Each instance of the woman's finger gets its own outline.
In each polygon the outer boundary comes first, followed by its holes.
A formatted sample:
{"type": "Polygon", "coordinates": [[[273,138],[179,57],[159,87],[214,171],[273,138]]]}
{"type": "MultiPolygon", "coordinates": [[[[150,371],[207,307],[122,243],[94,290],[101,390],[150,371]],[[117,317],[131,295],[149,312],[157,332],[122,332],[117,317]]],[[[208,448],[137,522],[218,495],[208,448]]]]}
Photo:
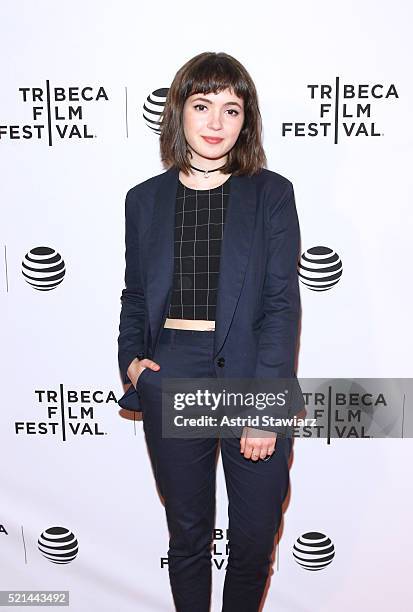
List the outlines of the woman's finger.
{"type": "Polygon", "coordinates": [[[148,367],[153,370],[158,370],[160,369],[160,365],[154,361],[147,358],[145,358],[139,361],[139,363],[140,366],[148,367]]]}
{"type": "Polygon", "coordinates": [[[244,453],[244,457],[249,459],[258,460],[260,457],[261,451],[261,447],[247,442],[246,444],[246,448],[244,453]]]}
{"type": "Polygon", "coordinates": [[[240,452],[243,453],[244,453],[245,449],[246,435],[246,429],[244,428],[242,432],[241,438],[240,441],[240,452]]]}
{"type": "Polygon", "coordinates": [[[258,461],[261,457],[262,450],[259,448],[253,447],[250,457],[253,461],[258,461]]]}
{"type": "Polygon", "coordinates": [[[260,454],[260,459],[265,459],[268,455],[268,449],[266,448],[262,448],[260,454]]]}

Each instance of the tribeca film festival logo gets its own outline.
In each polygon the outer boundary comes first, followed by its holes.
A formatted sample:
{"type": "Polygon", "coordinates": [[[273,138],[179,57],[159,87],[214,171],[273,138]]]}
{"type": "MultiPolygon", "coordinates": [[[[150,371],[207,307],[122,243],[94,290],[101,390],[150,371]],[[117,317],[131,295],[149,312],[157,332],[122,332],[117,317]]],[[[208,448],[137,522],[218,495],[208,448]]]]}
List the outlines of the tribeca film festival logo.
{"type": "Polygon", "coordinates": [[[58,436],[64,441],[74,436],[85,436],[89,437],[107,435],[107,432],[102,431],[96,413],[100,411],[102,406],[112,402],[117,406],[117,400],[114,391],[65,389],[63,384],[59,384],[59,389],[34,389],[34,397],[36,405],[43,412],[43,418],[29,421],[15,421],[15,435],[25,435],[58,436]]]}
{"type": "MultiPolygon", "coordinates": [[[[229,529],[214,528],[213,533],[213,539],[211,551],[211,565],[218,570],[226,570],[228,561],[229,551],[229,529]]],[[[160,567],[163,569],[168,567],[168,556],[160,557],[160,567]]]]}
{"type": "Polygon", "coordinates": [[[308,438],[324,438],[329,442],[331,438],[343,439],[372,438],[402,438],[411,435],[411,426],[405,420],[405,407],[406,399],[413,391],[412,379],[348,379],[343,378],[330,380],[304,379],[300,380],[307,416],[315,420],[316,424],[309,427],[294,428],[293,437],[308,438]]]}
{"type": "Polygon", "coordinates": [[[395,84],[356,84],[340,82],[340,78],[336,76],[334,85],[330,84],[307,84],[307,95],[311,101],[318,104],[319,121],[308,122],[282,122],[281,131],[283,137],[321,137],[333,139],[334,143],[338,143],[340,137],[379,137],[384,135],[373,119],[374,115],[374,105],[382,103],[384,100],[392,102],[399,97],[395,84]]]}
{"type": "Polygon", "coordinates": [[[60,86],[52,87],[47,79],[44,85],[33,87],[19,87],[17,91],[19,101],[26,111],[25,120],[19,123],[7,124],[0,124],[0,141],[33,140],[47,141],[50,146],[61,140],[78,140],[91,139],[96,137],[86,119],[86,110],[89,111],[93,103],[110,100],[103,86],[60,86]]]}

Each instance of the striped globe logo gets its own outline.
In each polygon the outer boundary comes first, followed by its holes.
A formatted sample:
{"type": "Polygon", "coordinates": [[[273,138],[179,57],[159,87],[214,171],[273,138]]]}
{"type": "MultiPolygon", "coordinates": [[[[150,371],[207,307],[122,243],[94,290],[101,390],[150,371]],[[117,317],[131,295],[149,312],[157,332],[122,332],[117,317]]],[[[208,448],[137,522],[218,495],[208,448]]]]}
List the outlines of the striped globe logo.
{"type": "Polygon", "coordinates": [[[335,286],[339,281],[342,275],[343,268],[341,260],[338,254],[328,247],[322,246],[316,246],[305,251],[301,257],[298,267],[298,274],[301,282],[311,290],[320,292],[328,290],[335,286]]]}
{"type": "Polygon", "coordinates": [[[335,555],[335,550],[331,539],[324,534],[319,532],[307,532],[299,537],[296,541],[293,548],[293,555],[297,563],[306,570],[313,571],[318,571],[323,569],[331,563],[335,555]]]}
{"type": "Polygon", "coordinates": [[[68,564],[76,558],[78,551],[78,541],[71,531],[64,527],[58,526],[54,526],[43,531],[38,540],[38,548],[45,558],[54,563],[59,564],[68,564]]]}
{"type": "Polygon", "coordinates": [[[32,248],[26,255],[22,262],[22,273],[27,283],[37,290],[42,291],[49,291],[56,288],[63,280],[65,275],[65,263],[60,254],[52,248],[43,246],[32,248]]]}
{"type": "Polygon", "coordinates": [[[164,109],[168,90],[168,88],[160,88],[150,93],[146,99],[143,108],[143,117],[146,124],[153,132],[159,135],[161,130],[160,127],[161,119],[161,115],[164,109]]]}

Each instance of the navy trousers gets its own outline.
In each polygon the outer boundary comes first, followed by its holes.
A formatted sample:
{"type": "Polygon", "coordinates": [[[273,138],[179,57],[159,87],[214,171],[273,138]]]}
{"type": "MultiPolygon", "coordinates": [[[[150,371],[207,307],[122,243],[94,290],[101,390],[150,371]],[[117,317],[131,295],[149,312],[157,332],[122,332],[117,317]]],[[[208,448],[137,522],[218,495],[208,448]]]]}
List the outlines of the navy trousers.
{"type": "MultiPolygon", "coordinates": [[[[164,499],[166,516],[169,532],[168,567],[170,584],[177,612],[209,612],[210,606],[212,572],[211,551],[215,518],[215,491],[218,438],[184,439],[162,437],[162,414],[161,385],[162,377],[215,377],[213,361],[213,332],[169,329],[164,328],[152,359],[161,365],[159,372],[146,368],[138,378],[137,387],[141,399],[144,432],[158,489],[164,499]]],[[[223,593],[223,612],[257,612],[269,573],[275,537],[281,520],[283,500],[287,492],[289,481],[288,459],[291,447],[291,439],[278,437],[273,455],[268,461],[246,459],[240,451],[240,439],[235,437],[220,439],[221,453],[229,503],[228,510],[229,553],[223,593]]]]}

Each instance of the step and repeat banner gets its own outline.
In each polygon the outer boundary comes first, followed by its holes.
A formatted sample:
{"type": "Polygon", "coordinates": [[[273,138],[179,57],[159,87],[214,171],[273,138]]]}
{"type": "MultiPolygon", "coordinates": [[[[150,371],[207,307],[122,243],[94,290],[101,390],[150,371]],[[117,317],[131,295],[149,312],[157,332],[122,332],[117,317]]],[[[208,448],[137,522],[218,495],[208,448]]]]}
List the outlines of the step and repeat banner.
{"type": "MultiPolygon", "coordinates": [[[[42,602],[30,591],[55,592],[44,603],[69,606],[76,611],[173,611],[167,564],[168,536],[164,508],[156,488],[139,414],[121,410],[116,402],[124,392],[117,366],[117,338],[124,273],[124,201],[127,190],[163,170],[159,155],[159,115],[176,70],[201,51],[225,51],[243,63],[258,87],[268,168],[287,177],[294,185],[302,241],[299,271],[302,311],[298,374],[300,378],[324,378],[326,387],[316,398],[319,414],[327,414],[328,435],[318,429],[295,439],[291,461],[291,484],[275,546],[264,609],[291,612],[343,612],[349,610],[407,610],[413,502],[411,483],[412,442],[405,429],[412,406],[408,392],[401,395],[398,426],[375,437],[362,428],[355,406],[384,404],[383,394],[365,394],[356,379],[407,379],[412,375],[411,356],[412,116],[410,5],[406,2],[348,2],[337,7],[321,0],[278,4],[240,2],[233,4],[158,3],[75,1],[64,7],[49,0],[2,2],[0,39],[2,62],[0,129],[2,408],[0,412],[0,605],[12,606],[23,601],[8,592],[25,591],[31,605],[42,602]],[[331,396],[339,379],[344,393],[345,413],[332,410],[331,396]]],[[[220,457],[217,466],[217,511],[213,547],[213,610],[219,610],[228,554],[226,486],[220,457]]]]}

